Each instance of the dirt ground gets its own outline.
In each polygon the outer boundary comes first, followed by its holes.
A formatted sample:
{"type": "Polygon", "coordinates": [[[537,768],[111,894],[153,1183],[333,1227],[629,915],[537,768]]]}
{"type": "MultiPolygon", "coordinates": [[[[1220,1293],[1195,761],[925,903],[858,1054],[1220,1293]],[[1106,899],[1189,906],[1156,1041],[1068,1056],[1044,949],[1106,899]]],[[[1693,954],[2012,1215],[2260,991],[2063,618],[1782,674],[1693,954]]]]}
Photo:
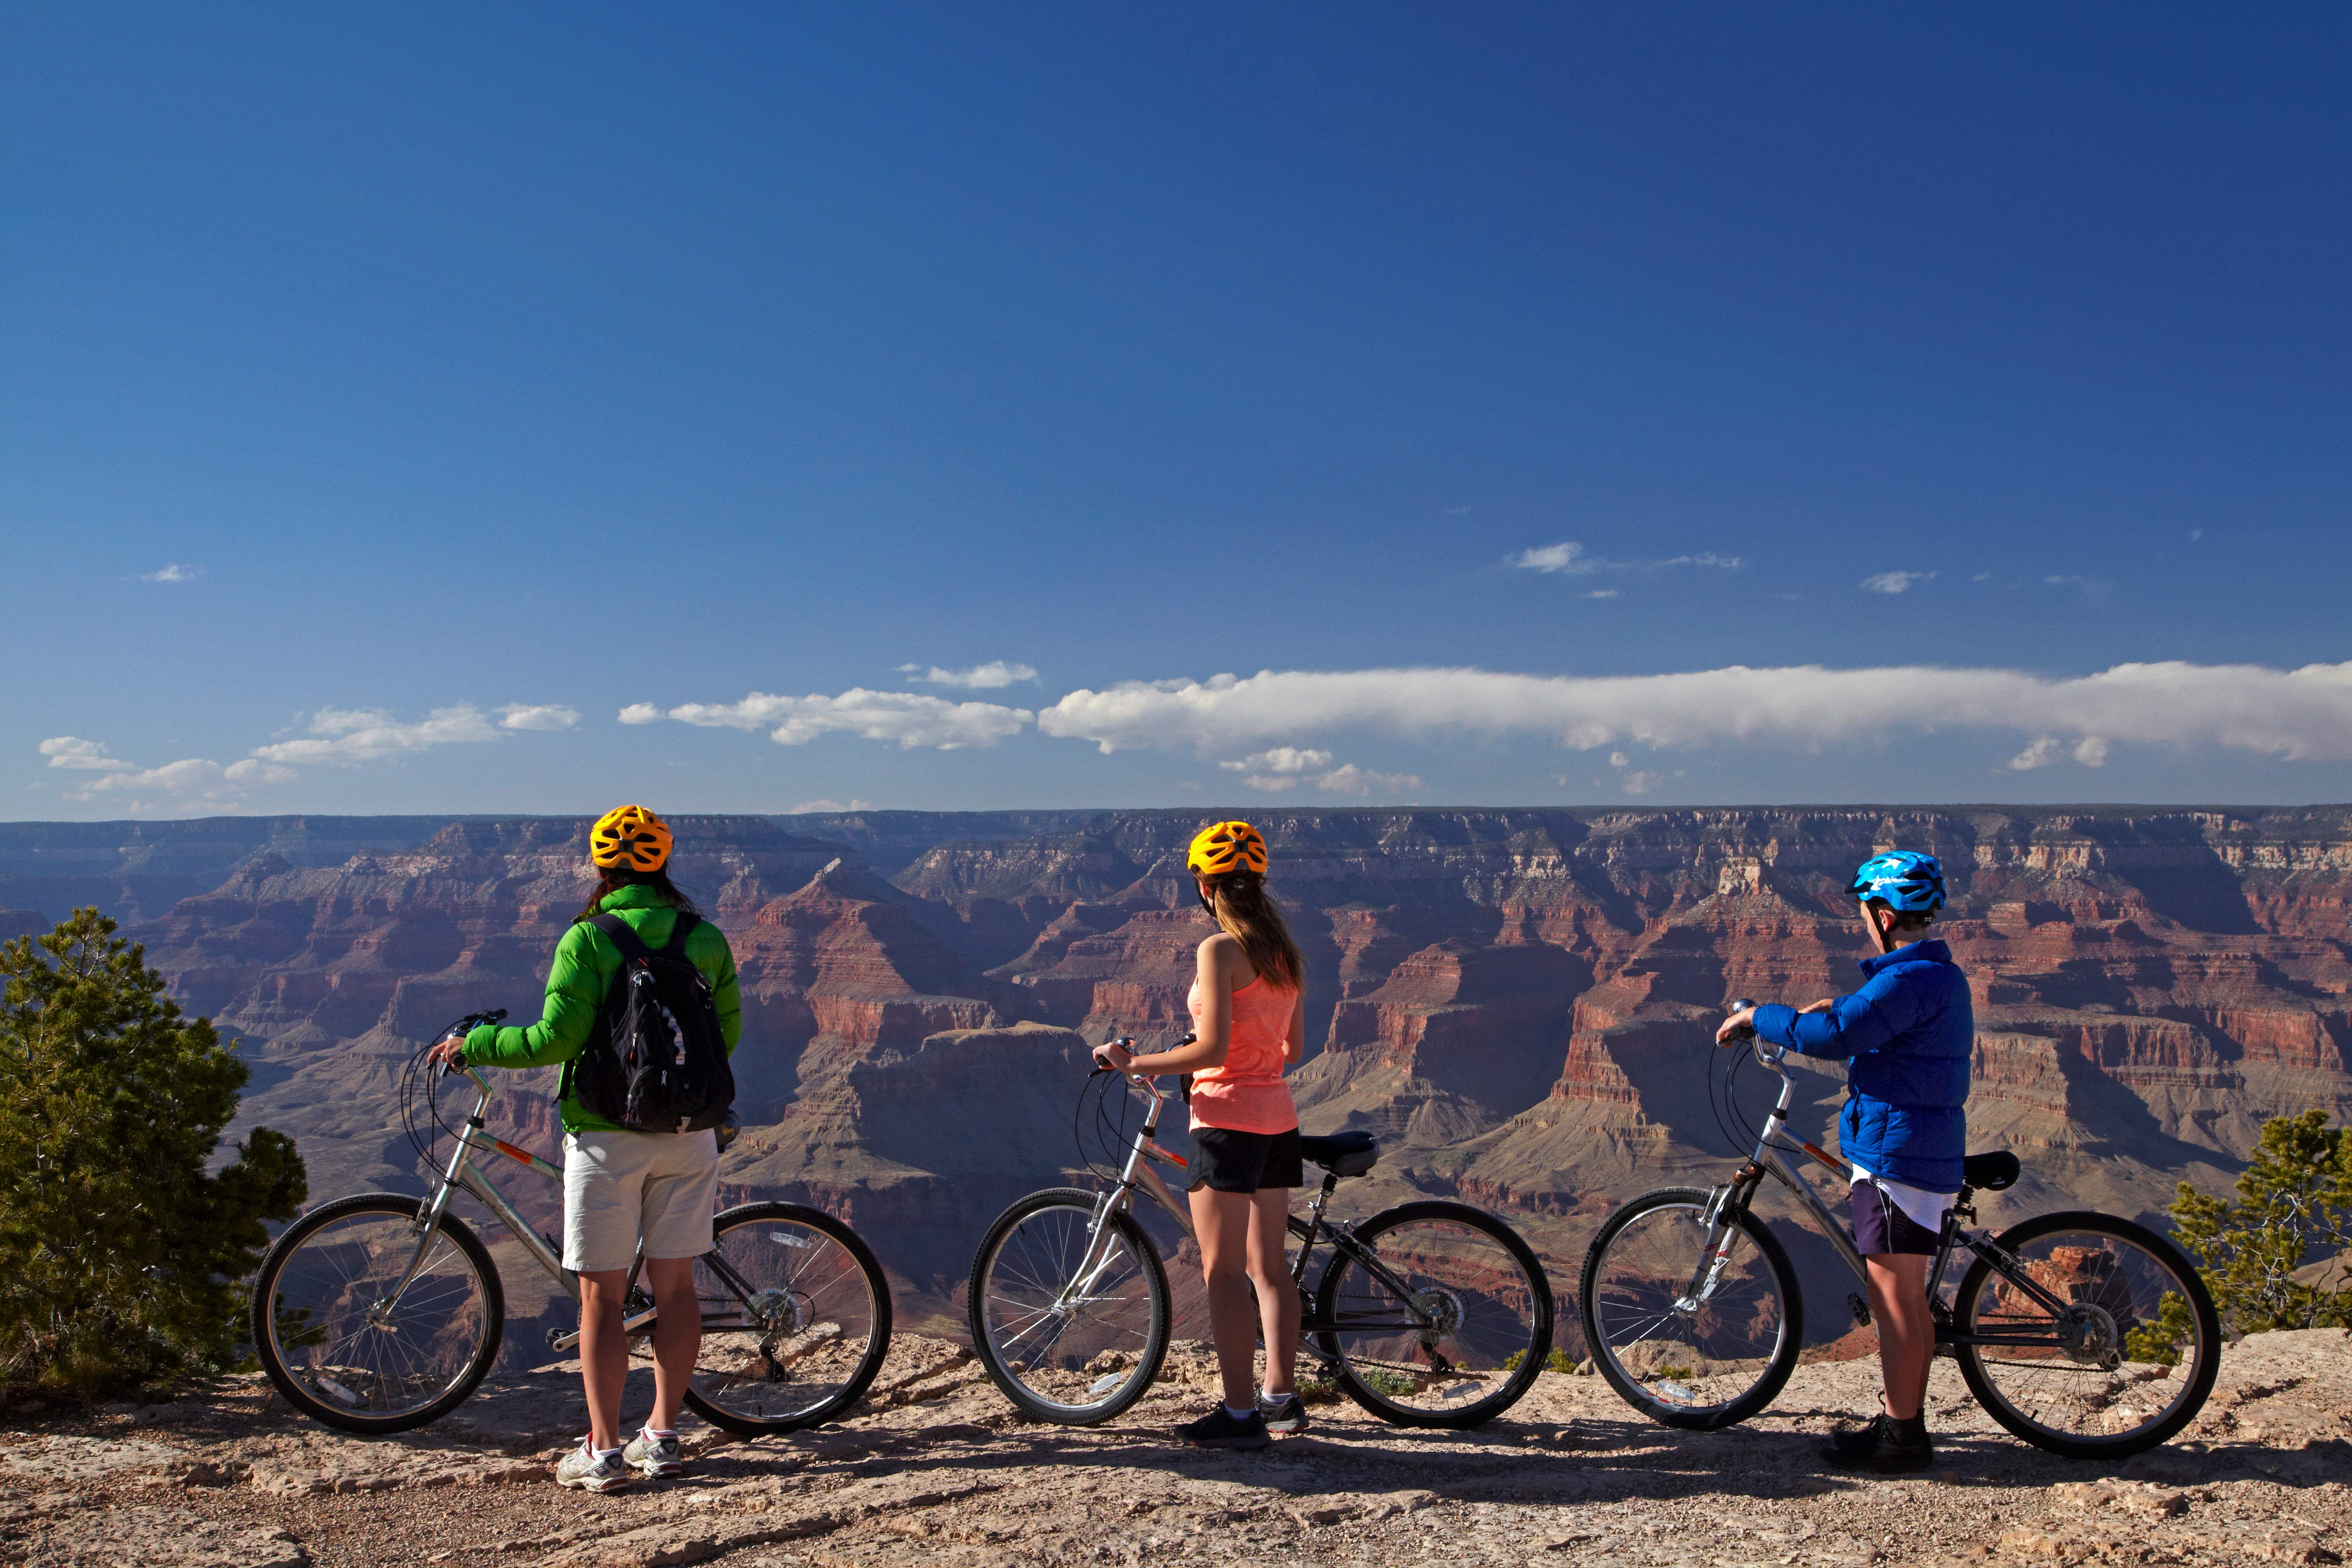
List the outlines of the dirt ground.
{"type": "Polygon", "coordinates": [[[493,1383],[436,1427],[394,1439],[353,1439],[299,1419],[258,1377],[227,1379],[172,1404],[0,1429],[0,1563],[237,1568],[483,1563],[637,1568],[710,1561],[749,1568],[849,1564],[1136,1564],[1199,1558],[1235,1564],[1812,1564],[1996,1563],[2337,1563],[2352,1539],[2352,1341],[2336,1330],[2257,1336],[2228,1350],[2216,1393],[2194,1428],[2174,1445],[2114,1466],[2061,1461],[2002,1434],[1972,1405],[1949,1362],[1937,1363],[1929,1415],[1944,1443],[1935,1470],[1921,1478],[1854,1479],[1822,1468],[1814,1452],[1832,1421],[1873,1406],[1874,1362],[1804,1365],[1769,1415],[1727,1433],[1685,1435],[1640,1421],[1598,1379],[1547,1373],[1519,1407],[1479,1432],[1390,1428],[1344,1403],[1318,1405],[1314,1430],[1256,1454],[1202,1454],[1171,1445],[1166,1428],[1207,1408],[1213,1388],[1208,1357],[1185,1346],[1150,1395],[1115,1424],[1087,1430],[1021,1421],[956,1345],[901,1335],[872,1397],[848,1421],[819,1431],[744,1443],[696,1428],[688,1477],[601,1498],[555,1488],[551,1466],[582,1426],[571,1363],[493,1383]]]}

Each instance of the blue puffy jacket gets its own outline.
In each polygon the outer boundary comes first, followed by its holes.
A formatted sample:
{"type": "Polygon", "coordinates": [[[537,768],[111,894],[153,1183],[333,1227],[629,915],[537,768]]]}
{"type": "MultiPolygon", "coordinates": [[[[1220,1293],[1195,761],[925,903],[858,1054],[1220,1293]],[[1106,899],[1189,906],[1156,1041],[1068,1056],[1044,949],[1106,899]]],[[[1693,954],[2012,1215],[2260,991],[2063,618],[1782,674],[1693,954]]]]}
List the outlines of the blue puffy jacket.
{"type": "Polygon", "coordinates": [[[1925,940],[1861,961],[1865,984],[1824,1012],[1802,1014],[1778,1003],[1759,1005],[1753,1016],[1757,1033],[1765,1040],[1812,1057],[1849,1060],[1848,1100],[1840,1121],[1840,1148],[1846,1159],[1877,1175],[1934,1192],[1958,1192],[1966,1149],[1965,1105],[1969,1087],[1974,1036],[1972,1005],[1966,978],[1941,941],[1925,940]]]}

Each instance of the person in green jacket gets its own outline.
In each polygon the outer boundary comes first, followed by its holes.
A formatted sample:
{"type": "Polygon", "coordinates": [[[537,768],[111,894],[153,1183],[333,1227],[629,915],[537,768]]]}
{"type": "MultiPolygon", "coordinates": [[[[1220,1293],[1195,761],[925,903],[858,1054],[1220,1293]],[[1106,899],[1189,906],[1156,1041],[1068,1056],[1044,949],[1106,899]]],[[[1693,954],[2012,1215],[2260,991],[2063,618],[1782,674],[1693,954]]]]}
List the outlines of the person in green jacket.
{"type": "MultiPolygon", "coordinates": [[[[591,922],[599,914],[615,914],[652,950],[667,944],[681,912],[695,911],[667,874],[673,834],[657,816],[634,804],[605,814],[591,829],[591,859],[599,879],[585,907],[558,942],[546,983],[542,1018],[526,1027],[483,1026],[434,1047],[436,1061],[518,1069],[562,1063],[560,1094],[565,1152],[564,1265],[580,1281],[582,1372],[592,1428],[582,1447],[558,1464],[559,1484],[601,1492],[626,1487],[636,1470],[654,1479],[683,1471],[676,1419],[699,1350],[700,1311],[693,1284],[694,1259],[711,1249],[719,1148],[711,1130],[673,1134],[627,1131],[585,1108],[573,1088],[575,1060],[596,1031],[605,997],[625,960],[610,938],[591,922]],[[655,1409],[645,1427],[624,1445],[618,1429],[629,1355],[622,1315],[627,1273],[643,1237],[644,1278],[656,1302],[655,1409]]],[[[739,984],[730,949],[717,926],[702,920],[687,935],[685,952],[710,985],[726,1048],[731,1056],[741,1036],[739,984]]]]}

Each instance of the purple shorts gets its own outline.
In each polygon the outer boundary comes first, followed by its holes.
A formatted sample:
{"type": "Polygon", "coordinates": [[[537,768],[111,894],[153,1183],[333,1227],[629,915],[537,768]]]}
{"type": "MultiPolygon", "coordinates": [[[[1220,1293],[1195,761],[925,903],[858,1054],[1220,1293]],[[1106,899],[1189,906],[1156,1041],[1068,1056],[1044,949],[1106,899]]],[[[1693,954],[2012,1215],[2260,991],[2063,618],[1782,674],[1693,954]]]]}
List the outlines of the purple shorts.
{"type": "Polygon", "coordinates": [[[1933,1256],[1941,1242],[1938,1233],[1919,1225],[1902,1210],[1886,1193],[1868,1182],[1855,1184],[1851,1192],[1853,1231],[1857,1250],[1864,1257],[1906,1254],[1933,1256]]]}

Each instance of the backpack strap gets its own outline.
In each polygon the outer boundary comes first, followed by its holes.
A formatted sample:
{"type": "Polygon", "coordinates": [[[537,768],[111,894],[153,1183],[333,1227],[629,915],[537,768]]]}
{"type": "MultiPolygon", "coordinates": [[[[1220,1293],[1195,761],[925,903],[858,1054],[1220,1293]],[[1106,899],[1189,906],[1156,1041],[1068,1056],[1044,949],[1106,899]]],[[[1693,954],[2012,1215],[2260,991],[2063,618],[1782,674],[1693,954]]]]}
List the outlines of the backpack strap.
{"type": "Polygon", "coordinates": [[[684,957],[685,943],[690,931],[700,923],[699,916],[680,910],[677,914],[671,937],[663,951],[666,956],[684,957]]]}
{"type": "Polygon", "coordinates": [[[604,933],[619,951],[625,961],[643,961],[650,957],[652,952],[632,928],[616,914],[605,913],[595,916],[588,922],[604,933]]]}

